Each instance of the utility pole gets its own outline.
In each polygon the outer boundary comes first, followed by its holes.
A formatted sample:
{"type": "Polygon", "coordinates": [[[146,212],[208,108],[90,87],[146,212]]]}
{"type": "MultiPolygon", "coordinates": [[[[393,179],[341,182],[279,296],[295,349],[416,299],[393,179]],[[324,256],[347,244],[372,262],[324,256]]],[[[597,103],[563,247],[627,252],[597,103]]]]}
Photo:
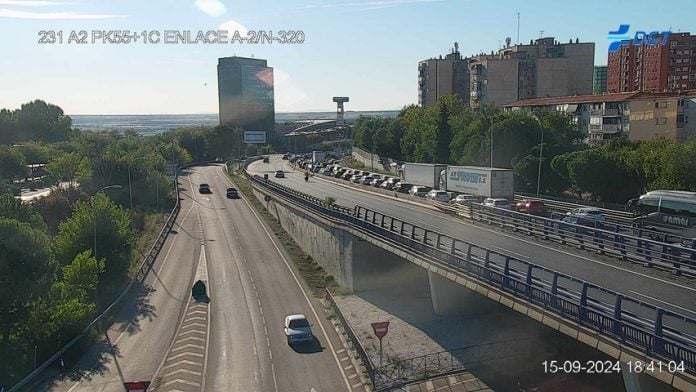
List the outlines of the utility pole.
{"type": "Polygon", "coordinates": [[[539,156],[538,173],[537,186],[537,190],[536,194],[538,199],[540,196],[540,188],[541,176],[542,164],[543,152],[544,128],[545,127],[541,126],[541,139],[539,156]]]}

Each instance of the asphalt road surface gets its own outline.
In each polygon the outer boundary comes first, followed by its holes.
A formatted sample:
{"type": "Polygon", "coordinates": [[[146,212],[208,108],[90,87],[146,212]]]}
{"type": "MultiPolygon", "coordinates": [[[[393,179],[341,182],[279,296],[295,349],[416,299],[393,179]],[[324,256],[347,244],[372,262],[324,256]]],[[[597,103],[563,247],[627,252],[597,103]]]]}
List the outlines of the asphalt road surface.
{"type": "Polygon", "coordinates": [[[206,263],[209,282],[208,293],[210,300],[210,326],[207,338],[207,354],[202,358],[206,391],[300,391],[315,392],[365,389],[359,382],[334,329],[326,319],[320,303],[314,299],[280,246],[244,199],[226,199],[225,190],[230,184],[220,164],[187,169],[179,179],[182,189],[182,208],[175,225],[138,297],[126,302],[118,318],[122,321],[114,325],[107,334],[111,353],[105,353],[102,342],[85,355],[65,380],[45,385],[42,390],[69,391],[123,391],[123,381],[148,381],[152,379],[166,355],[191,292],[191,286],[200,259],[206,263]],[[291,313],[304,313],[313,325],[315,342],[295,347],[288,346],[283,330],[284,316],[291,313]],[[198,194],[198,183],[211,184],[212,194],[198,194]]]}
{"type": "MultiPolygon", "coordinates": [[[[269,179],[278,183],[321,198],[331,196],[335,198],[337,204],[352,208],[356,205],[362,205],[432,230],[499,251],[599,285],[670,310],[696,318],[696,283],[683,279],[674,279],[665,274],[658,274],[653,270],[638,268],[617,261],[597,258],[588,252],[578,251],[570,247],[557,246],[540,241],[502,232],[483,225],[476,225],[429,208],[387,197],[383,195],[368,193],[327,179],[317,173],[306,182],[302,171],[294,171],[289,161],[273,155],[269,163],[255,162],[248,167],[249,173],[261,175],[269,173],[269,179]],[[284,170],[287,178],[275,178],[273,174],[277,170],[284,170]]],[[[361,187],[367,191],[370,187],[361,187]]]]}

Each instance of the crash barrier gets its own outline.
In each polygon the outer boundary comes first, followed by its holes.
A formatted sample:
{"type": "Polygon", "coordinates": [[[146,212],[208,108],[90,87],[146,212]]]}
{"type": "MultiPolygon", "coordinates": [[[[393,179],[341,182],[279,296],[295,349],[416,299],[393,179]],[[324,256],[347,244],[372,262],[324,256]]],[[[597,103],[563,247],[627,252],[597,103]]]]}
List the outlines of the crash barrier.
{"type": "Polygon", "coordinates": [[[329,218],[358,227],[368,233],[428,257],[436,263],[475,279],[499,290],[611,339],[622,345],[639,350],[650,357],[682,364],[685,371],[696,375],[696,319],[658,307],[654,305],[498,251],[491,250],[462,240],[453,238],[361,206],[356,206],[354,210],[324,203],[317,199],[281,185],[254,176],[250,178],[254,185],[329,218]]]}
{"type": "Polygon", "coordinates": [[[584,221],[592,227],[580,224],[567,223],[561,220],[547,218],[494,207],[485,206],[477,203],[472,203],[466,207],[466,216],[473,220],[488,223],[565,245],[569,245],[601,254],[637,263],[645,266],[669,271],[675,275],[696,276],[696,250],[694,246],[696,241],[692,240],[688,246],[651,240],[642,236],[641,230],[637,228],[638,236],[621,232],[622,226],[604,222],[597,222],[588,219],[584,221]]]}
{"type": "MultiPolygon", "coordinates": [[[[626,205],[617,203],[599,202],[588,200],[584,200],[558,197],[549,195],[542,195],[538,198],[535,194],[520,192],[516,192],[515,194],[516,202],[518,198],[520,199],[536,199],[544,201],[545,203],[549,202],[552,205],[558,203],[559,206],[566,207],[578,208],[582,206],[599,208],[611,212],[618,212],[618,216],[627,216],[621,213],[626,211],[626,205]]],[[[628,216],[630,216],[629,212],[628,216]]]]}
{"type": "Polygon", "coordinates": [[[144,257],[129,282],[117,298],[100,314],[93,319],[82,331],[79,335],[75,337],[16,384],[6,392],[12,392],[19,391],[26,387],[30,388],[30,383],[37,380],[38,376],[48,369],[54,364],[58,362],[62,362],[62,358],[65,353],[83,339],[88,336],[95,327],[98,327],[100,321],[111,315],[115,311],[116,307],[123,299],[133,286],[134,282],[142,282],[146,276],[165,242],[167,237],[173,226],[180,209],[178,178],[179,171],[188,167],[203,164],[211,163],[214,161],[205,161],[179,167],[176,174],[174,183],[176,198],[175,205],[169,213],[163,226],[158,234],[157,238],[144,257]]]}
{"type": "MultiPolygon", "coordinates": [[[[518,202],[524,199],[529,200],[541,200],[547,208],[554,211],[563,213],[571,211],[571,210],[588,206],[584,204],[581,200],[574,202],[563,201],[549,196],[542,197],[536,197],[532,195],[521,193],[516,193],[514,197],[514,202],[518,202]]],[[[633,213],[625,211],[625,206],[615,205],[611,205],[610,208],[593,206],[598,209],[607,217],[607,221],[625,225],[631,225],[633,220],[633,213]]]]}
{"type": "Polygon", "coordinates": [[[326,299],[328,303],[340,322],[341,326],[351,345],[357,354],[362,364],[365,368],[371,383],[374,388],[375,382],[375,378],[374,366],[368,356],[364,347],[361,343],[355,332],[345,318],[329,289],[327,287],[326,292],[326,299]]]}
{"type": "Polygon", "coordinates": [[[417,356],[396,361],[374,369],[373,386],[376,391],[384,391],[393,390],[415,382],[463,372],[473,367],[492,363],[499,363],[503,360],[539,352],[539,345],[531,339],[498,341],[417,356]]]}
{"type": "MultiPolygon", "coordinates": [[[[428,206],[433,206],[447,213],[486,222],[493,223],[532,235],[538,235],[546,240],[555,240],[563,244],[574,245],[624,260],[641,263],[645,266],[668,270],[677,275],[693,275],[696,261],[696,240],[610,222],[586,221],[592,223],[592,227],[561,222],[566,215],[553,212],[548,220],[543,217],[497,208],[483,206],[477,203],[454,204],[434,201],[420,197],[396,192],[370,186],[366,188],[371,192],[428,206]],[[549,237],[541,234],[551,228],[558,236],[549,237]],[[491,214],[490,220],[480,218],[487,212],[491,214]],[[475,218],[472,214],[473,208],[478,212],[475,218]],[[619,249],[616,253],[611,250],[619,249]],[[617,244],[610,244],[613,240],[617,244]],[[543,228],[544,224],[550,227],[543,228]]],[[[320,176],[326,180],[361,189],[366,186],[351,183],[328,176],[320,176]]]]}

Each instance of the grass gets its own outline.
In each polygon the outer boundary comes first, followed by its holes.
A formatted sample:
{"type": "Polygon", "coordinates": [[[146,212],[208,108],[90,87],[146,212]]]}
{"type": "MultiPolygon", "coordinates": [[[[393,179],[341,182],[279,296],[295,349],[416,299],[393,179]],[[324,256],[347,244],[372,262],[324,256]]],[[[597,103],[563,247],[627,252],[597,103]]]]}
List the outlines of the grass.
{"type": "Polygon", "coordinates": [[[282,227],[279,221],[272,214],[271,215],[253,194],[251,185],[248,179],[239,171],[235,171],[229,176],[268,225],[276,237],[284,247],[303,278],[312,291],[313,295],[318,298],[323,298],[325,295],[325,289],[328,288],[333,292],[345,293],[349,290],[338,285],[333,276],[331,275],[309,255],[303,251],[300,247],[282,227]]]}

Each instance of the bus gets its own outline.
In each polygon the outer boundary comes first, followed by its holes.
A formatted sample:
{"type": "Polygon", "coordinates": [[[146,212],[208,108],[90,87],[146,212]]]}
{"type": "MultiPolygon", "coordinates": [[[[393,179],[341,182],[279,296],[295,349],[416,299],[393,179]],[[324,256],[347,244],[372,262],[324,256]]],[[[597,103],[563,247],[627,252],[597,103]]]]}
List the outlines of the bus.
{"type": "Polygon", "coordinates": [[[637,199],[629,200],[629,206],[634,214],[634,226],[674,236],[681,237],[680,240],[691,239],[696,239],[696,192],[664,190],[657,190],[648,192],[637,199]]]}

